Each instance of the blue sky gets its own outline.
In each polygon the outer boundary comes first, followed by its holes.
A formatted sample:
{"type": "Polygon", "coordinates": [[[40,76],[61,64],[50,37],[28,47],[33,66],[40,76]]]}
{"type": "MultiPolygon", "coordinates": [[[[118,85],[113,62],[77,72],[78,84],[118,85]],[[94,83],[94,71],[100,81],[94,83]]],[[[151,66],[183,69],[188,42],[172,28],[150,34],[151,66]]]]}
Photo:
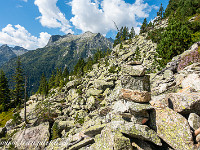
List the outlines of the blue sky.
{"type": "Polygon", "coordinates": [[[169,0],[100,0],[1,0],[0,5],[0,44],[7,44],[13,46],[21,46],[28,49],[34,49],[44,47],[47,43],[51,35],[63,35],[69,33],[76,34],[80,34],[84,32],[89,31],[96,33],[99,32],[107,37],[111,37],[114,38],[116,34],[116,30],[113,22],[114,20],[119,27],[124,26],[128,26],[129,28],[134,27],[137,33],[139,32],[139,28],[145,17],[149,21],[153,19],[156,15],[161,3],[162,3],[164,8],[166,8],[169,0]]]}

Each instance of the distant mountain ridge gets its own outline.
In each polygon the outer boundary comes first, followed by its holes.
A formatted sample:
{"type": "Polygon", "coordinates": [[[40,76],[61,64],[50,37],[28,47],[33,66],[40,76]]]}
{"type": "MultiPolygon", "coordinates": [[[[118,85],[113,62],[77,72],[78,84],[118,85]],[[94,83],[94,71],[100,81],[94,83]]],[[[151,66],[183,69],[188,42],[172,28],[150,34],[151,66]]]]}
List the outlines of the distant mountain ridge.
{"type": "Polygon", "coordinates": [[[10,48],[7,44],[3,44],[5,45],[0,46],[0,66],[5,63],[7,62],[11,59],[15,57],[19,56],[29,51],[25,49],[24,48],[19,46],[11,47],[10,48]]]}
{"type": "MultiPolygon", "coordinates": [[[[82,58],[86,60],[90,57],[91,57],[98,51],[96,50],[106,51],[112,48],[113,43],[109,40],[99,33],[86,32],[80,35],[75,35],[69,34],[62,36],[58,35],[54,35],[50,38],[48,43],[44,48],[40,48],[32,51],[30,51],[20,56],[21,57],[21,61],[24,69],[24,73],[29,76],[29,85],[31,85],[31,91],[35,91],[37,90],[42,73],[45,73],[45,75],[48,79],[56,68],[62,68],[67,67],[69,71],[72,71],[74,66],[75,66],[78,61],[78,59],[82,58]]],[[[12,76],[15,68],[16,58],[14,58],[7,63],[2,66],[2,68],[8,77],[10,80],[12,76]]]]}

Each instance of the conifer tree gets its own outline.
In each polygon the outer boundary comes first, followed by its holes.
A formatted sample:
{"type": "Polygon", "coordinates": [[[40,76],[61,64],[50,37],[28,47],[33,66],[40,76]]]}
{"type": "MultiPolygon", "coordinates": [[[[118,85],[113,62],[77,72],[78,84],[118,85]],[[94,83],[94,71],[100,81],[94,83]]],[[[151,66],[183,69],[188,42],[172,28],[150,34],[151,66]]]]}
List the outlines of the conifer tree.
{"type": "Polygon", "coordinates": [[[162,2],[159,10],[157,13],[157,17],[158,16],[161,18],[159,19],[163,19],[164,11],[164,7],[163,9],[162,2]]]}
{"type": "Polygon", "coordinates": [[[132,27],[129,35],[129,39],[133,39],[131,38],[135,37],[135,31],[133,27],[132,27]]]}
{"type": "Polygon", "coordinates": [[[140,33],[142,33],[146,32],[147,25],[148,23],[147,24],[147,19],[145,18],[142,25],[140,29],[140,33]]]}
{"type": "Polygon", "coordinates": [[[69,72],[67,68],[68,67],[65,67],[62,75],[65,79],[66,78],[69,76],[69,72]]]}
{"type": "Polygon", "coordinates": [[[135,60],[138,61],[142,58],[141,57],[140,51],[138,45],[135,52],[135,60]]]}
{"type": "Polygon", "coordinates": [[[14,92],[14,96],[15,106],[18,106],[16,105],[20,106],[22,103],[22,101],[24,93],[24,83],[23,70],[21,64],[20,56],[19,58],[18,56],[17,63],[17,64],[14,76],[15,87],[14,92]]]}
{"type": "Polygon", "coordinates": [[[48,94],[48,83],[46,79],[44,72],[41,77],[40,86],[39,85],[38,93],[42,95],[43,96],[45,96],[45,99],[48,94]]]}
{"type": "MultiPolygon", "coordinates": [[[[79,77],[83,75],[84,73],[84,69],[83,71],[85,64],[85,62],[83,58],[82,58],[80,59],[79,59],[77,64],[75,65],[73,74],[79,77]]],[[[97,61],[100,56],[100,54],[98,54],[96,55],[97,59],[97,61]]]]}
{"type": "Polygon", "coordinates": [[[55,85],[57,88],[60,84],[61,79],[62,81],[62,73],[61,69],[56,68],[58,69],[57,70],[55,78],[55,85]]]}
{"type": "Polygon", "coordinates": [[[129,34],[128,27],[124,26],[126,27],[123,28],[121,41],[124,41],[128,39],[129,34]]]}
{"type": "Polygon", "coordinates": [[[6,77],[4,72],[3,71],[2,69],[0,72],[0,103],[2,106],[0,111],[6,111],[7,109],[7,104],[9,103],[10,99],[10,91],[8,85],[8,79],[6,77]]]}
{"type": "Polygon", "coordinates": [[[55,75],[54,71],[53,71],[48,83],[48,85],[49,89],[53,88],[55,85],[55,75]]]}

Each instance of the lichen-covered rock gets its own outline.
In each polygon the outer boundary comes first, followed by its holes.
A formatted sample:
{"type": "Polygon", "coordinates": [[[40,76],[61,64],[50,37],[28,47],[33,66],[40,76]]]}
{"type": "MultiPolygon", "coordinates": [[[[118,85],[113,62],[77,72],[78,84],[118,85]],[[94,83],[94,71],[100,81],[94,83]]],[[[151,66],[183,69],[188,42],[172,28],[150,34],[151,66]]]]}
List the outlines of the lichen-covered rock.
{"type": "Polygon", "coordinates": [[[182,86],[182,88],[191,87],[193,89],[198,92],[199,90],[200,92],[200,75],[198,74],[193,74],[195,73],[191,74],[190,74],[183,80],[181,84],[182,86]]]}
{"type": "Polygon", "coordinates": [[[87,101],[86,105],[87,109],[92,110],[95,108],[95,98],[92,96],[90,96],[87,100],[87,101]]]}
{"type": "Polygon", "coordinates": [[[81,82],[80,80],[74,80],[69,82],[68,82],[65,87],[64,87],[66,91],[71,90],[69,89],[75,88],[82,83],[81,82]]]}
{"type": "Polygon", "coordinates": [[[91,88],[86,91],[86,95],[89,97],[90,96],[97,96],[103,93],[103,90],[93,89],[95,88],[91,88]]]}
{"type": "Polygon", "coordinates": [[[200,135],[199,133],[196,137],[196,142],[200,142],[200,135]]]}
{"type": "Polygon", "coordinates": [[[157,149],[148,143],[142,140],[138,139],[134,139],[132,143],[132,145],[135,149],[140,150],[154,150],[157,149]]]}
{"type": "Polygon", "coordinates": [[[100,116],[105,116],[113,109],[110,107],[101,107],[99,111],[100,116]]]}
{"type": "Polygon", "coordinates": [[[46,122],[46,123],[41,124],[38,126],[30,128],[24,129],[16,133],[13,137],[13,142],[15,142],[15,146],[19,149],[24,149],[28,150],[37,149],[35,150],[43,149],[47,145],[43,143],[48,143],[50,135],[49,130],[49,123],[46,122]]]}
{"type": "Polygon", "coordinates": [[[136,77],[125,75],[124,75],[121,80],[121,82],[122,88],[126,89],[137,90],[146,91],[150,92],[150,76],[146,76],[146,75],[143,77],[136,77]]]}
{"type": "Polygon", "coordinates": [[[127,75],[126,74],[128,75],[135,76],[144,76],[145,74],[145,68],[141,65],[132,66],[130,65],[123,65],[121,69],[122,69],[123,74],[127,75]]]}
{"type": "Polygon", "coordinates": [[[120,132],[116,131],[112,131],[111,128],[107,127],[105,128],[101,131],[101,134],[95,136],[95,141],[94,148],[97,150],[114,150],[112,149],[117,150],[132,150],[132,148],[131,144],[130,139],[123,136],[120,132]]]}
{"type": "Polygon", "coordinates": [[[128,112],[128,108],[125,103],[119,100],[120,101],[115,102],[112,107],[113,111],[114,112],[123,113],[124,112],[128,112]]]}
{"type": "Polygon", "coordinates": [[[160,109],[154,109],[156,110],[155,115],[156,127],[158,128],[156,128],[158,136],[161,138],[174,149],[177,150],[192,150],[193,148],[192,134],[190,128],[190,127],[186,119],[182,116],[169,108],[163,108],[165,109],[158,108],[160,109]]]}
{"type": "Polygon", "coordinates": [[[129,53],[122,55],[122,60],[125,61],[126,60],[135,53],[134,51],[130,51],[129,53]]]}
{"type": "Polygon", "coordinates": [[[166,101],[165,100],[166,94],[161,94],[163,95],[153,96],[151,97],[151,101],[149,103],[152,105],[150,106],[158,107],[162,108],[167,107],[166,101]]]}
{"type": "Polygon", "coordinates": [[[96,135],[101,133],[101,130],[107,125],[105,124],[101,124],[103,125],[98,125],[92,126],[84,131],[84,134],[88,136],[92,137],[96,135]]]}
{"type": "Polygon", "coordinates": [[[67,99],[70,101],[74,100],[74,99],[78,98],[79,94],[77,93],[77,89],[70,89],[68,93],[67,99]]]}
{"type": "Polygon", "coordinates": [[[130,122],[131,123],[127,123],[119,127],[119,131],[123,133],[128,135],[133,138],[137,138],[148,141],[152,142],[157,145],[161,146],[162,144],[160,139],[157,135],[155,131],[149,128],[148,126],[144,125],[134,124],[130,122]]]}
{"type": "Polygon", "coordinates": [[[57,139],[50,141],[49,145],[48,146],[43,149],[45,150],[66,150],[66,149],[69,144],[69,139],[67,138],[57,138],[57,139]]]}
{"type": "Polygon", "coordinates": [[[200,93],[169,93],[171,94],[167,94],[166,99],[167,106],[175,111],[181,113],[181,114],[198,113],[196,114],[200,115],[200,93]]]}
{"type": "Polygon", "coordinates": [[[88,138],[90,139],[85,139],[70,147],[69,150],[77,150],[87,145],[92,144],[94,143],[94,139],[92,138],[88,138]]]}
{"type": "Polygon", "coordinates": [[[113,81],[108,82],[104,80],[101,80],[97,79],[93,81],[93,84],[96,89],[101,89],[105,90],[106,88],[110,87],[110,88],[114,86],[114,85],[113,81]]]}
{"type": "Polygon", "coordinates": [[[122,89],[121,92],[120,98],[127,100],[136,102],[140,103],[149,102],[151,100],[151,96],[150,92],[146,91],[131,90],[129,89],[122,89]]]}
{"type": "MultiPolygon", "coordinates": [[[[37,118],[37,114],[35,112],[35,107],[37,106],[38,102],[34,102],[32,103],[26,107],[26,117],[29,121],[29,123],[33,123],[32,124],[36,122],[37,118]]],[[[24,108],[22,109],[21,110],[20,114],[21,118],[24,118],[24,108]]]]}
{"type": "Polygon", "coordinates": [[[146,110],[150,110],[154,108],[149,104],[147,103],[143,103],[129,102],[130,101],[126,102],[126,107],[127,105],[128,109],[132,114],[141,112],[146,110]]]}
{"type": "Polygon", "coordinates": [[[200,116],[198,116],[198,115],[194,113],[190,113],[189,117],[188,118],[188,122],[190,126],[193,130],[198,130],[196,129],[200,128],[200,116]]]}
{"type": "Polygon", "coordinates": [[[163,75],[164,79],[168,80],[169,79],[173,76],[173,72],[170,70],[165,70],[163,75]]]}

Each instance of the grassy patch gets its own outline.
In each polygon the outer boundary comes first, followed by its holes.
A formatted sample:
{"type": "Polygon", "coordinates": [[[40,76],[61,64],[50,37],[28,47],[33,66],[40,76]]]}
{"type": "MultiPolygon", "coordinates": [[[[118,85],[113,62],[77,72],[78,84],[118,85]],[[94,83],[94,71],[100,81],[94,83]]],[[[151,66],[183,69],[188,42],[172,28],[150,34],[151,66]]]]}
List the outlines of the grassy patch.
{"type": "Polygon", "coordinates": [[[10,110],[6,112],[2,112],[0,115],[0,127],[4,127],[7,121],[11,119],[12,119],[13,115],[13,112],[14,108],[10,109],[10,110]]]}

